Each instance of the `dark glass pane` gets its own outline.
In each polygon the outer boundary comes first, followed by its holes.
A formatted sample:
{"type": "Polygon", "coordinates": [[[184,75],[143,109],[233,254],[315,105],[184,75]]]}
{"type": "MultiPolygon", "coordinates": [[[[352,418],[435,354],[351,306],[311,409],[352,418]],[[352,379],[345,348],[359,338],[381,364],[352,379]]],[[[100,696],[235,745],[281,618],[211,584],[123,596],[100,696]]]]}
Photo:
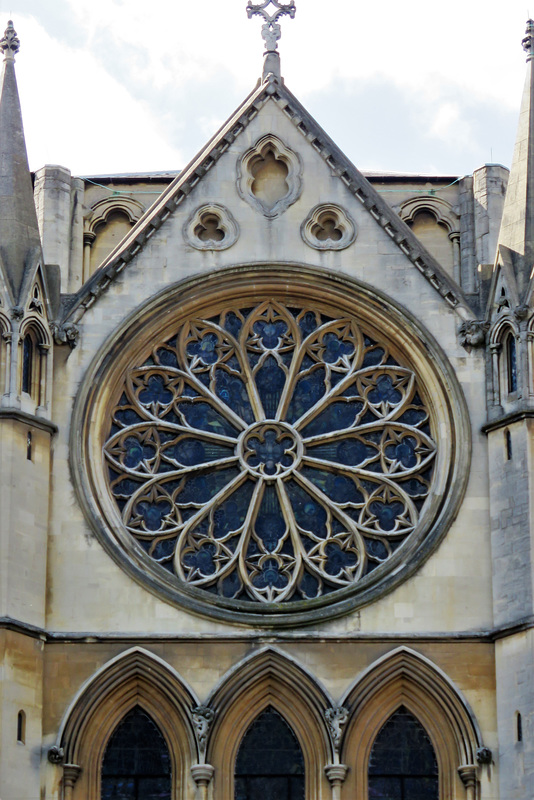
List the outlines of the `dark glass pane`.
{"type": "Polygon", "coordinates": [[[283,370],[279,365],[273,355],[266,358],[256,374],[256,383],[265,414],[265,419],[273,419],[276,415],[277,408],[285,385],[286,376],[283,370]]]}
{"type": "Polygon", "coordinates": [[[425,730],[415,717],[402,706],[384,725],[377,736],[372,749],[369,765],[369,800],[439,800],[439,795],[437,761],[433,747],[425,730]]]}
{"type": "Polygon", "coordinates": [[[33,360],[33,350],[34,348],[32,338],[28,334],[23,341],[23,356],[22,379],[22,392],[31,393],[31,383],[33,360]]]}
{"type": "Polygon", "coordinates": [[[126,715],[109,740],[102,763],[101,800],[169,800],[171,796],[171,774],[170,755],[162,734],[149,716],[137,706],[126,715]]]}
{"type": "Polygon", "coordinates": [[[292,730],[281,716],[273,708],[268,708],[252,723],[244,737],[239,750],[236,762],[235,800],[256,800],[260,797],[266,800],[304,800],[304,760],[300,746],[292,730]]]}
{"type": "Polygon", "coordinates": [[[510,334],[507,339],[507,357],[508,379],[508,391],[513,392],[517,391],[517,366],[516,343],[513,334],[510,334]]]}

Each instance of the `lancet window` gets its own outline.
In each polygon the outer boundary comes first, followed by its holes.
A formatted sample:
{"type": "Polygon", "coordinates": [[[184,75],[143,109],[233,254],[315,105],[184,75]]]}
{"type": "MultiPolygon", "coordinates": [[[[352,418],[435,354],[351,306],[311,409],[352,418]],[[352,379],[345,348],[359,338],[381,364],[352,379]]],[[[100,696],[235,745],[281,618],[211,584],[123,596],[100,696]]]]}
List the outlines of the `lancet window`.
{"type": "Polygon", "coordinates": [[[140,708],[135,706],[119,724],[108,741],[102,764],[101,777],[101,800],[171,800],[171,764],[170,755],[163,736],[149,715],[140,708]]]}
{"type": "Polygon", "coordinates": [[[235,770],[235,800],[254,800],[259,797],[269,800],[304,800],[305,785],[304,780],[304,760],[302,751],[295,735],[289,726],[278,712],[270,707],[259,715],[246,732],[238,752],[235,770]]]}
{"type": "Polygon", "coordinates": [[[402,705],[390,718],[378,733],[372,748],[369,765],[369,800],[412,800],[417,797],[426,800],[439,800],[438,766],[435,752],[427,733],[417,719],[402,705]]]}

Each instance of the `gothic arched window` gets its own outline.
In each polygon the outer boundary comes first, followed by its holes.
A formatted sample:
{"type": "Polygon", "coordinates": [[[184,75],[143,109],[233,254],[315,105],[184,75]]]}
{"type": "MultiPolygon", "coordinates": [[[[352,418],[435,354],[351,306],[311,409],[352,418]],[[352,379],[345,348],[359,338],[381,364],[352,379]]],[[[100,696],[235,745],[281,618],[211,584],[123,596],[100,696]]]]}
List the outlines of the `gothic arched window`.
{"type": "Polygon", "coordinates": [[[506,370],[506,386],[508,395],[517,391],[517,357],[516,338],[511,330],[504,339],[504,346],[506,370]]]}
{"type": "Polygon", "coordinates": [[[32,390],[35,356],[35,344],[33,335],[31,333],[27,333],[24,337],[22,347],[22,392],[32,395],[32,390]]]}
{"type": "Polygon", "coordinates": [[[294,733],[282,717],[273,708],[269,707],[260,714],[248,729],[241,744],[236,761],[235,776],[235,800],[251,800],[260,797],[264,800],[304,800],[304,760],[301,748],[294,733]]]}
{"type": "Polygon", "coordinates": [[[411,800],[417,798],[428,800],[438,800],[439,796],[438,769],[436,757],[432,744],[425,730],[415,717],[402,705],[390,718],[378,733],[372,749],[369,765],[369,800],[411,800]]]}
{"type": "Polygon", "coordinates": [[[119,724],[108,741],[102,764],[101,777],[101,800],[167,800],[171,799],[171,766],[169,750],[161,733],[151,718],[142,709],[137,706],[127,714],[119,724]]]}

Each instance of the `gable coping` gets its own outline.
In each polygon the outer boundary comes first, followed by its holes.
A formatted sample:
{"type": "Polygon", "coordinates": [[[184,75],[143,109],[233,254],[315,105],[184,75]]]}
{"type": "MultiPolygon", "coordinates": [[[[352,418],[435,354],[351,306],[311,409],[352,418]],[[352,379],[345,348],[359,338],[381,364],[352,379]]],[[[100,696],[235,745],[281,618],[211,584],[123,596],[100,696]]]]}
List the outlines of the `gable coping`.
{"type": "Polygon", "coordinates": [[[253,91],[237,110],[145,213],[80,290],[68,300],[60,323],[70,322],[77,323],[138,253],[155,232],[185,199],[271,98],[340,179],[451,308],[464,320],[473,319],[473,312],[463,291],[416,238],[409,227],[378,193],[280,80],[270,73],[253,91]]]}

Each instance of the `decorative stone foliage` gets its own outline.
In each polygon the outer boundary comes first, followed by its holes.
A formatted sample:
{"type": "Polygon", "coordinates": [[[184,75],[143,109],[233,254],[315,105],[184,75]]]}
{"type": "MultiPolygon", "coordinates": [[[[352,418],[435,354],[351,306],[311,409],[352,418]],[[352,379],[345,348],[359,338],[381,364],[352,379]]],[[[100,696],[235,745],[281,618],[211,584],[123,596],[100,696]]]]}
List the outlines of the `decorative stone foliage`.
{"type": "MultiPolygon", "coordinates": [[[[88,516],[93,520],[106,519],[101,540],[116,557],[154,590],[208,613],[252,622],[268,613],[273,622],[304,620],[317,606],[353,603],[369,590],[376,596],[390,576],[398,580],[407,567],[415,568],[419,544],[430,532],[435,511],[450,500],[447,489],[451,451],[461,455],[452,420],[450,441],[436,445],[440,413],[449,406],[435,373],[424,378],[428,343],[400,347],[394,342],[398,324],[380,323],[364,302],[347,305],[345,293],[319,286],[302,290],[280,278],[280,270],[261,269],[235,290],[235,272],[199,300],[198,288],[190,300],[181,292],[179,314],[175,302],[149,314],[154,329],[140,323],[137,333],[118,334],[118,342],[130,341],[130,352],[104,358],[114,373],[90,381],[92,397],[101,385],[118,387],[84,412],[85,442],[100,443],[101,451],[75,460],[93,473],[84,496],[101,510],[88,516]]],[[[457,481],[452,495],[461,490],[462,480],[457,481]]]]}
{"type": "Polygon", "coordinates": [[[334,204],[322,204],[315,207],[301,226],[302,239],[312,248],[322,250],[341,250],[347,248],[356,239],[356,227],[354,222],[344,210],[334,204]]]}
{"type": "Polygon", "coordinates": [[[239,232],[238,225],[229,210],[218,204],[206,204],[197,209],[191,216],[184,227],[184,236],[187,242],[199,250],[223,250],[229,248],[236,242],[239,232]]]}
{"type": "Polygon", "coordinates": [[[302,186],[301,175],[302,169],[298,155],[291,150],[276,136],[268,134],[257,141],[254,147],[245,153],[238,163],[238,190],[241,196],[255,208],[267,217],[273,218],[281,214],[299,198],[302,186]]]}

